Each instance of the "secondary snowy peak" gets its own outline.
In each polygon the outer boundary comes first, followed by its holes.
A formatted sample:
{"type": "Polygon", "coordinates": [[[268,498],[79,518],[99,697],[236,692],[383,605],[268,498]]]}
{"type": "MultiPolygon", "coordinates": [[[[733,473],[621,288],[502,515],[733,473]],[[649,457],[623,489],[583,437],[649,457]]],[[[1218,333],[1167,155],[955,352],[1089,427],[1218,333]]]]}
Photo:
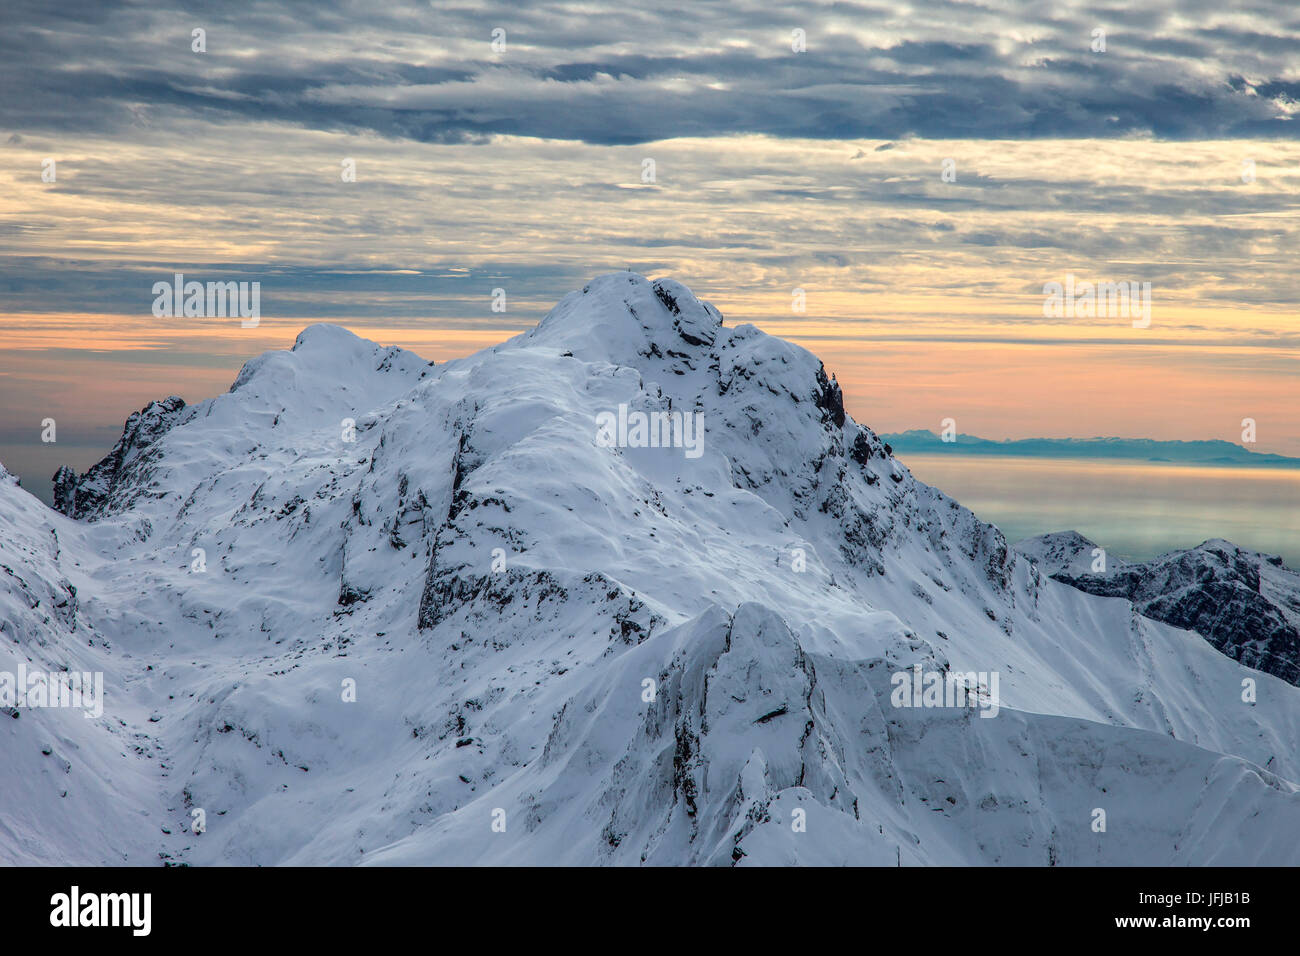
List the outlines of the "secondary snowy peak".
{"type": "Polygon", "coordinates": [[[269,351],[247,362],[231,387],[231,393],[244,388],[254,381],[264,385],[277,383],[288,390],[291,383],[311,395],[310,379],[333,375],[349,380],[357,379],[360,384],[373,384],[379,375],[391,374],[400,377],[421,376],[433,364],[406,350],[396,347],[381,347],[338,325],[319,323],[306,328],[297,336],[291,349],[284,351],[269,351]]]}
{"type": "Polygon", "coordinates": [[[1197,632],[1226,656],[1300,686],[1300,576],[1286,567],[1279,556],[1260,554],[1214,538],[1191,549],[1171,552],[1143,563],[1110,565],[1100,572],[1087,563],[1082,555],[1091,542],[1071,532],[1023,541],[1015,547],[1036,560],[1043,554],[1044,570],[1058,580],[1095,595],[1126,598],[1146,617],[1197,632]]]}
{"type": "MultiPolygon", "coordinates": [[[[229,393],[182,409],[120,470],[93,522],[72,521],[8,486],[0,510],[23,523],[3,562],[27,582],[10,590],[21,642],[32,627],[56,657],[102,647],[109,714],[140,746],[104,750],[134,768],[116,779],[151,781],[161,807],[122,821],[80,857],[201,863],[959,863],[1300,863],[1300,848],[1271,839],[1300,801],[1300,691],[1225,657],[1194,635],[1134,614],[1129,602],[1098,598],[1052,580],[1011,550],[998,530],[911,476],[872,432],[847,415],[839,387],[813,354],[749,325],[731,326],[679,283],[624,273],[601,277],[566,298],[531,332],[438,368],[329,326],[307,329],[293,349],[250,360],[229,393]],[[898,676],[961,682],[979,706],[935,706],[896,692],[898,676]],[[1111,811],[1112,834],[1100,840],[1090,825],[1095,806],[1111,811]],[[1243,673],[1259,680],[1257,704],[1239,702],[1243,673]],[[193,808],[207,811],[207,833],[186,829],[193,808]],[[692,443],[671,440],[690,418],[692,443]]],[[[32,774],[3,782],[42,833],[52,780],[32,774]]],[[[39,756],[45,733],[34,721],[14,721],[12,746],[39,756]]],[[[88,801],[95,793],[74,762],[72,786],[88,801]]]]}
{"type": "Polygon", "coordinates": [[[1125,562],[1115,557],[1105,554],[1103,549],[1076,531],[1071,530],[1050,533],[1022,540],[1014,545],[1014,550],[1035,563],[1044,574],[1054,576],[1060,573],[1085,574],[1108,567],[1121,567],[1125,562]]]}
{"type": "MultiPolygon", "coordinates": [[[[122,511],[140,496],[167,495],[167,482],[158,480],[163,455],[159,440],[178,425],[203,418],[206,427],[227,424],[227,438],[235,439],[234,431],[257,438],[262,429],[290,431],[319,430],[332,424],[342,433],[360,415],[404,392],[429,373],[433,364],[404,349],[378,346],[337,325],[315,324],[300,332],[291,350],[269,351],[246,362],[227,394],[192,407],[176,396],[153,402],[128,418],[121,438],[107,456],[81,476],[65,465],[54,474],[54,508],[71,517],[97,519],[110,511],[122,511]]],[[[228,453],[241,442],[233,441],[206,462],[215,469],[230,463],[228,453]]],[[[167,466],[177,464],[181,440],[173,444],[167,466]]],[[[253,451],[244,441],[245,455],[253,451]]]]}
{"type": "Polygon", "coordinates": [[[54,508],[72,518],[96,517],[102,512],[119,488],[132,483],[138,484],[138,471],[148,459],[150,450],[156,441],[182,418],[186,404],[179,396],[171,396],[161,401],[154,401],[128,418],[121,437],[109,454],[83,475],[78,475],[68,466],[61,466],[53,477],[54,508]]]}

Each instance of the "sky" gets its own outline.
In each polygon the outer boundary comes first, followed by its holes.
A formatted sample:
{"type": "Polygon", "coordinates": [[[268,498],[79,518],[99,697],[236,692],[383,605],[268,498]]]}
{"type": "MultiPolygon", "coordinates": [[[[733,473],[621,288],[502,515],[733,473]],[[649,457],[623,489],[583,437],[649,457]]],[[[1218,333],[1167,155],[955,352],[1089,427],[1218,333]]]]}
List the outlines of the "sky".
{"type": "Polygon", "coordinates": [[[986,438],[1118,436],[1242,441],[1242,419],[1255,420],[1256,450],[1300,456],[1296,362],[1300,352],[1300,6],[1278,3],[600,3],[154,2],[6,3],[0,6],[0,461],[42,495],[58,463],[86,467],[110,448],[129,412],[170,393],[194,402],[226,390],[243,361],[267,348],[287,348],[303,325],[327,320],[439,361],[466,354],[534,325],[563,295],[598,274],[623,269],[676,278],[721,309],[729,325],[749,322],[808,347],[839,377],[852,415],[879,431],[955,427],[986,438]],[[261,282],[261,320],[255,329],[228,318],[154,317],[152,286],[181,272],[190,280],[261,282]],[[1044,315],[1045,285],[1075,281],[1150,283],[1150,325],[1123,315],[1044,315]],[[43,419],[57,420],[56,445],[40,443],[43,419]]]}

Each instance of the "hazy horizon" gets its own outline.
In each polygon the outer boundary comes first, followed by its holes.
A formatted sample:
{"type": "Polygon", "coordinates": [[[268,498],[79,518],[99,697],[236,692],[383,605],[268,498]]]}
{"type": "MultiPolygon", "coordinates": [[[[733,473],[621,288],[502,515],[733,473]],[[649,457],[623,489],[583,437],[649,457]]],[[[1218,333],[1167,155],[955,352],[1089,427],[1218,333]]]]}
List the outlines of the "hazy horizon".
{"type": "MultiPolygon", "coordinates": [[[[18,363],[15,352],[6,354],[0,374],[0,404],[8,411],[7,430],[0,432],[0,463],[23,480],[23,486],[46,502],[51,502],[50,479],[58,465],[67,464],[81,471],[106,456],[120,436],[127,417],[154,400],[178,394],[190,405],[226,392],[245,361],[270,348],[291,348],[302,324],[263,320],[258,329],[222,328],[202,319],[209,326],[202,336],[179,336],[174,329],[122,329],[113,333],[125,341],[80,349],[35,346],[45,336],[70,333],[33,322],[6,331],[31,343],[18,363]],[[100,380],[55,374],[55,367],[81,364],[103,370],[100,380]],[[58,441],[49,445],[40,441],[40,416],[56,417],[58,441]],[[12,427],[25,411],[28,422],[35,421],[33,443],[33,426],[12,427]]],[[[382,345],[398,345],[439,364],[468,356],[532,327],[508,328],[503,321],[501,329],[396,329],[337,323],[382,345]]],[[[828,372],[837,373],[850,414],[882,436],[915,429],[939,433],[939,422],[906,422],[906,410],[900,406],[883,412],[868,380],[856,376],[851,352],[843,368],[826,361],[828,372]],[[902,427],[884,428],[871,418],[877,411],[877,419],[903,422],[902,427]]],[[[1002,441],[1036,438],[1088,440],[1099,435],[1032,433],[980,439],[1002,441]]],[[[1114,437],[1163,441],[1226,440],[1222,434],[1156,437],[1139,433],[1114,437]]],[[[817,346],[828,344],[825,337],[810,340],[786,329],[784,336],[818,354],[817,346]]],[[[723,312],[727,325],[738,324],[723,312]]]]}

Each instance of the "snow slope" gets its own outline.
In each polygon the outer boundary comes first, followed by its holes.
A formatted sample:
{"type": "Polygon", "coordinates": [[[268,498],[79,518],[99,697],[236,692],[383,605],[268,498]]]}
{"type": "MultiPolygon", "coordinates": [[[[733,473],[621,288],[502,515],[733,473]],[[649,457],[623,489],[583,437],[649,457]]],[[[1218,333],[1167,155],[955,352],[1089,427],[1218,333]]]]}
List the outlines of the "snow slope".
{"type": "Polygon", "coordinates": [[[1075,532],[1062,532],[1025,540],[1015,545],[1016,550],[1035,561],[1046,574],[1089,593],[1129,599],[1144,616],[1197,632],[1225,655],[1300,686],[1300,575],[1285,566],[1281,557],[1247,550],[1220,539],[1207,540],[1195,548],[1171,552],[1137,565],[1108,559],[1105,570],[1093,571],[1091,556],[1094,544],[1075,532]]]}
{"type": "MultiPolygon", "coordinates": [[[[90,845],[66,837],[51,776],[0,768],[18,815],[7,825],[60,861],[204,864],[797,864],[1300,864],[1300,689],[1222,656],[1197,635],[1142,617],[1127,600],[1092,596],[1052,580],[1009,548],[1002,534],[911,474],[845,412],[839,388],[808,351],[746,325],[731,327],[680,283],[619,272],[569,295],[534,329],[496,347],[438,367],[327,325],[305,329],[294,348],[250,361],[228,394],[187,408],[148,408],[99,472],[59,479],[76,522],[0,482],[0,517],[20,530],[0,542],[4,563],[40,583],[45,620],[15,596],[5,606],[5,651],[101,661],[108,683],[105,727],[77,716],[78,797],[115,822],[90,845]],[[999,710],[893,707],[891,676],[911,668],[996,675],[999,710]],[[699,458],[673,447],[604,447],[596,421],[620,411],[699,413],[706,429],[699,458]],[[69,625],[49,610],[64,577],[78,589],[77,621],[69,625]],[[206,833],[185,830],[195,807],[206,813],[206,833]],[[123,785],[94,789],[106,765],[123,785]],[[1242,678],[1257,682],[1256,700],[1242,701],[1242,678]],[[62,552],[43,547],[55,528],[62,552]]],[[[23,714],[5,743],[31,768],[55,730],[23,714]]],[[[38,858],[3,838],[0,861],[38,858]]]]}

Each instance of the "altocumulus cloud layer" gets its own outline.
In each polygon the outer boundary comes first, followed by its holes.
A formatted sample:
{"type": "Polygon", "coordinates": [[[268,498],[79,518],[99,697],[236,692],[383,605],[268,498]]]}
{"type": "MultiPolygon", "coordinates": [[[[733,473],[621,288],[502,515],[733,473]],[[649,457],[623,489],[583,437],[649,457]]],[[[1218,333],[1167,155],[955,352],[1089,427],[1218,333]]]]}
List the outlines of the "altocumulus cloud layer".
{"type": "Polygon", "coordinates": [[[140,282],[173,269],[219,269],[229,277],[266,278],[267,313],[287,317],[462,317],[501,276],[515,278],[524,312],[552,301],[597,268],[677,269],[712,294],[716,275],[775,288],[833,286],[837,293],[992,291],[1026,294],[1069,267],[1156,282],[1167,297],[1289,308],[1300,299],[1290,272],[1273,260],[1294,241],[1300,96],[1300,11],[1291,4],[1142,3],[1136,11],[1081,3],[769,4],[384,4],[355,2],[5,4],[0,42],[0,134],[6,194],[15,198],[0,238],[8,309],[141,313],[140,282]],[[46,156],[62,163],[58,184],[43,184],[32,175],[46,156]],[[356,189],[339,190],[340,157],[359,162],[356,189]],[[645,155],[660,163],[655,185],[638,181],[645,155]],[[945,157],[959,164],[955,183],[937,180],[945,157]],[[1240,171],[1248,160],[1258,172],[1244,190],[1240,171]],[[193,52],[192,31],[204,30],[206,52],[193,52]]]}
{"type": "Polygon", "coordinates": [[[774,8],[766,2],[643,6],[618,3],[404,4],[385,9],[372,2],[207,3],[195,5],[46,2],[7,2],[0,53],[4,86],[23,95],[5,97],[4,122],[22,130],[118,133],[182,117],[283,122],[316,129],[359,130],[425,142],[459,142],[504,134],[622,145],[674,137],[756,133],[782,137],[834,139],[1080,137],[1150,134],[1164,138],[1295,137],[1293,117],[1300,107],[1300,12],[1293,3],[1141,3],[1131,9],[1076,2],[996,3],[803,3],[774,8]],[[185,40],[193,27],[207,30],[209,58],[198,66],[185,40]],[[494,53],[487,42],[495,28],[505,29],[506,49],[494,53]],[[804,30],[807,54],[792,56],[792,31],[804,30]],[[1106,53],[1093,53],[1095,29],[1106,31],[1106,53]]]}

